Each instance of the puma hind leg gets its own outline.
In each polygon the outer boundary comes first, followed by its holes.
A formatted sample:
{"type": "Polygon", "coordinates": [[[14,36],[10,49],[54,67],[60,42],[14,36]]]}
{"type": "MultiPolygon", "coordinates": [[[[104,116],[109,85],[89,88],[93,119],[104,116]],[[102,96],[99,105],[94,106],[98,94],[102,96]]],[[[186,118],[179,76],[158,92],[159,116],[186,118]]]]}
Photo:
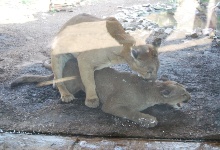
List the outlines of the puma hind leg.
{"type": "Polygon", "coordinates": [[[58,54],[56,55],[52,55],[51,58],[51,63],[55,81],[57,80],[61,80],[60,82],[57,82],[55,83],[61,95],[61,100],[64,102],[69,102],[75,99],[75,98],[67,89],[64,83],[64,81],[62,81],[63,78],[63,70],[67,61],[73,57],[71,54],[58,54]]]}

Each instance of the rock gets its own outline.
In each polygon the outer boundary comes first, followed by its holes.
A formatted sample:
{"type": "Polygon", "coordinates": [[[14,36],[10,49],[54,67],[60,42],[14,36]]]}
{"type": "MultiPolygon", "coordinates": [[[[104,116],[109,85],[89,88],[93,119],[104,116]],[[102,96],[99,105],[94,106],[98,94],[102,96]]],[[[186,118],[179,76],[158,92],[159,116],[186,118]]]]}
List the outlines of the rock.
{"type": "Polygon", "coordinates": [[[155,12],[155,8],[153,7],[149,7],[151,12],[155,12]]]}
{"type": "Polygon", "coordinates": [[[159,32],[160,28],[156,28],[152,30],[156,31],[154,32],[159,32]]]}
{"type": "Polygon", "coordinates": [[[169,13],[165,12],[161,12],[159,13],[152,13],[147,16],[146,15],[146,19],[151,20],[151,21],[156,23],[161,27],[171,27],[176,25],[176,21],[173,15],[169,13]]]}
{"type": "Polygon", "coordinates": [[[143,23],[144,21],[142,18],[136,21],[139,23],[143,23]]]}
{"type": "Polygon", "coordinates": [[[190,37],[195,38],[199,37],[198,36],[198,35],[195,31],[191,33],[190,37]]]}
{"type": "Polygon", "coordinates": [[[151,5],[149,2],[148,4],[144,4],[141,6],[146,7],[150,7],[151,5]]]}
{"type": "Polygon", "coordinates": [[[152,25],[148,25],[150,26],[146,26],[145,29],[148,30],[153,30],[154,28],[154,26],[152,25]]]}
{"type": "Polygon", "coordinates": [[[142,25],[137,25],[137,28],[139,29],[143,29],[146,28],[142,25]]]}
{"type": "Polygon", "coordinates": [[[216,42],[217,46],[220,46],[220,39],[217,39],[216,42]]]}
{"type": "Polygon", "coordinates": [[[134,21],[133,19],[127,18],[123,21],[126,22],[130,23],[134,21]]]}
{"type": "Polygon", "coordinates": [[[217,6],[220,10],[220,3],[219,1],[216,5],[216,8],[217,6]]]}
{"type": "Polygon", "coordinates": [[[137,28],[133,27],[129,26],[131,27],[127,27],[126,30],[130,30],[133,31],[137,28]]]}
{"type": "Polygon", "coordinates": [[[202,35],[202,29],[200,28],[196,28],[195,31],[198,35],[202,35]]]}
{"type": "Polygon", "coordinates": [[[164,8],[159,5],[157,5],[153,7],[155,10],[160,10],[164,8]]]}
{"type": "MultiPolygon", "coordinates": [[[[129,30],[133,31],[137,29],[153,30],[156,32],[161,32],[159,28],[157,27],[164,27],[168,28],[166,31],[166,34],[169,34],[174,30],[171,28],[170,29],[168,27],[173,27],[176,23],[175,19],[173,19],[173,15],[170,14],[166,12],[160,13],[156,15],[154,14],[150,14],[152,13],[156,10],[165,10],[165,8],[169,9],[169,10],[174,8],[175,7],[164,5],[166,4],[161,4],[159,3],[155,5],[151,5],[149,2],[148,4],[138,5],[137,5],[130,7],[126,7],[118,6],[119,9],[117,14],[115,16],[122,24],[125,30],[129,30]],[[155,22],[156,19],[157,21],[159,17],[159,22],[155,22]],[[157,25],[160,24],[159,26],[157,25]],[[161,24],[162,22],[162,26],[161,24]]],[[[164,31],[164,30],[165,29],[161,30],[164,31]]]]}
{"type": "Polygon", "coordinates": [[[146,27],[150,26],[151,24],[149,21],[145,20],[143,20],[142,25],[146,27]]]}
{"type": "Polygon", "coordinates": [[[220,31],[217,30],[216,33],[215,33],[217,38],[220,38],[220,31]]]}
{"type": "Polygon", "coordinates": [[[206,36],[209,36],[210,34],[213,30],[212,28],[204,28],[206,29],[202,29],[202,34],[206,36]]]}
{"type": "Polygon", "coordinates": [[[167,6],[166,5],[165,10],[169,11],[173,9],[173,7],[171,6],[167,6]]]}
{"type": "Polygon", "coordinates": [[[123,8],[123,6],[117,6],[117,8],[123,8]]]}
{"type": "Polygon", "coordinates": [[[147,12],[151,12],[153,10],[149,7],[147,7],[146,10],[147,12]]]}
{"type": "Polygon", "coordinates": [[[157,27],[159,28],[154,28],[153,30],[158,33],[164,33],[164,29],[162,28],[161,28],[157,27]]]}
{"type": "Polygon", "coordinates": [[[167,28],[167,30],[166,28],[164,32],[167,34],[172,34],[170,33],[174,30],[171,28],[167,28]]]}

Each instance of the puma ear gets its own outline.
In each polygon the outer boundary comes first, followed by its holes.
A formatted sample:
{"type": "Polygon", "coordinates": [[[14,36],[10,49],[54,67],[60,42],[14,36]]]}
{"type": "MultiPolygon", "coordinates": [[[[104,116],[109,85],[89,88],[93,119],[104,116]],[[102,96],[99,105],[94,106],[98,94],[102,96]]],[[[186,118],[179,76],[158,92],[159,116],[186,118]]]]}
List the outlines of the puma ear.
{"type": "Polygon", "coordinates": [[[161,40],[162,42],[161,38],[155,38],[153,42],[152,43],[153,46],[155,47],[159,47],[161,44],[161,40]]]}
{"type": "Polygon", "coordinates": [[[138,55],[138,51],[133,49],[131,51],[131,56],[135,59],[137,59],[138,55]]]}
{"type": "Polygon", "coordinates": [[[160,92],[162,96],[167,97],[168,97],[171,92],[171,90],[167,89],[163,89],[165,90],[161,90],[160,92]]]}

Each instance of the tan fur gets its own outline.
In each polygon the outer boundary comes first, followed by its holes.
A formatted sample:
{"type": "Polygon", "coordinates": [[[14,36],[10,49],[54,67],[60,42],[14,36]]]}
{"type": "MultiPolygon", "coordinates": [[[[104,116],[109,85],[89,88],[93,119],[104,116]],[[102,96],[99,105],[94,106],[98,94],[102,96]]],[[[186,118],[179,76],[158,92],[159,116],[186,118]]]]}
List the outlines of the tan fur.
{"type": "MultiPolygon", "coordinates": [[[[128,73],[121,73],[109,68],[105,68],[95,72],[95,81],[97,86],[96,91],[100,100],[102,104],[102,110],[106,113],[131,120],[145,127],[154,127],[157,123],[157,119],[153,116],[139,112],[156,104],[170,104],[176,108],[181,107],[182,103],[186,102],[190,99],[190,95],[182,85],[177,83],[173,81],[168,81],[162,82],[158,81],[154,82],[148,82],[141,78],[136,75],[128,73]]],[[[76,60],[72,59],[66,63],[63,72],[63,77],[66,78],[70,77],[74,77],[75,79],[63,82],[68,91],[73,94],[80,90],[84,90],[84,86],[81,81],[78,66],[76,60]]],[[[19,78],[11,85],[15,86],[16,84],[23,83],[30,80],[32,77],[35,82],[39,79],[39,82],[48,80],[47,76],[29,76],[27,81],[23,76],[19,78]]]]}
{"type": "MultiPolygon", "coordinates": [[[[52,69],[54,73],[55,79],[59,79],[63,78],[62,74],[65,63],[70,59],[74,57],[76,58],[79,66],[80,75],[83,83],[85,87],[86,95],[86,100],[85,102],[86,106],[94,108],[99,105],[99,100],[95,90],[96,88],[94,77],[94,71],[116,64],[123,63],[128,63],[132,70],[136,71],[144,78],[154,80],[156,79],[159,62],[157,55],[157,49],[161,42],[161,39],[156,39],[152,44],[137,45],[135,46],[136,41],[133,37],[126,33],[121,25],[115,18],[111,17],[104,19],[97,18],[93,16],[86,14],[81,14],[76,16],[71,19],[63,26],[58,34],[54,39],[52,46],[51,60],[52,62],[52,69]]],[[[62,101],[68,102],[74,99],[74,96],[70,93],[68,91],[63,83],[60,82],[56,84],[60,92],[62,101]]]]}

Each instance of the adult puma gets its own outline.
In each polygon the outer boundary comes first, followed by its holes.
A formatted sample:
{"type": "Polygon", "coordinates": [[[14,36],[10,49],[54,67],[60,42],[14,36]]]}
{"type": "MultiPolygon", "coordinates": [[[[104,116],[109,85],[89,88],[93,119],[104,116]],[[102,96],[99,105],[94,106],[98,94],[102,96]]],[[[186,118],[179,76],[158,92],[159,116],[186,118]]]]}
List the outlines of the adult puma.
{"type": "MultiPolygon", "coordinates": [[[[52,46],[51,59],[52,65],[52,69],[54,74],[55,80],[64,78],[62,75],[63,69],[67,61],[72,58],[76,58],[79,66],[79,70],[82,81],[85,87],[86,94],[86,98],[85,105],[89,107],[95,108],[99,105],[99,101],[98,97],[96,93],[96,87],[94,77],[94,71],[116,64],[124,63],[128,63],[131,69],[139,73],[143,78],[152,80],[156,79],[159,63],[157,50],[161,43],[161,39],[155,39],[152,44],[145,44],[145,42],[137,41],[131,36],[125,32],[121,24],[113,17],[109,17],[105,19],[101,19],[87,14],[80,14],[70,19],[62,28],[54,39],[52,46]]],[[[71,101],[75,98],[66,88],[63,82],[57,82],[56,85],[60,92],[62,101],[67,102],[71,101]]]]}
{"type": "MultiPolygon", "coordinates": [[[[157,119],[153,116],[139,112],[145,109],[156,104],[169,104],[176,108],[182,107],[182,103],[186,102],[190,99],[190,95],[182,85],[177,83],[173,81],[168,81],[162,82],[158,81],[154,82],[148,82],[142,78],[134,74],[126,73],[119,72],[113,69],[109,68],[104,68],[104,69],[96,71],[95,72],[96,91],[100,100],[102,104],[102,110],[106,113],[131,120],[145,127],[154,127],[157,123],[157,119]]],[[[73,94],[80,90],[84,90],[84,86],[81,80],[77,63],[77,61],[71,58],[66,64],[63,70],[63,77],[66,78],[74,77],[75,78],[64,82],[64,84],[68,91],[73,94]]],[[[47,81],[53,78],[53,74],[48,76],[39,76],[33,75],[23,76],[15,80],[11,85],[13,87],[21,83],[32,82],[40,82],[47,81]]]]}

